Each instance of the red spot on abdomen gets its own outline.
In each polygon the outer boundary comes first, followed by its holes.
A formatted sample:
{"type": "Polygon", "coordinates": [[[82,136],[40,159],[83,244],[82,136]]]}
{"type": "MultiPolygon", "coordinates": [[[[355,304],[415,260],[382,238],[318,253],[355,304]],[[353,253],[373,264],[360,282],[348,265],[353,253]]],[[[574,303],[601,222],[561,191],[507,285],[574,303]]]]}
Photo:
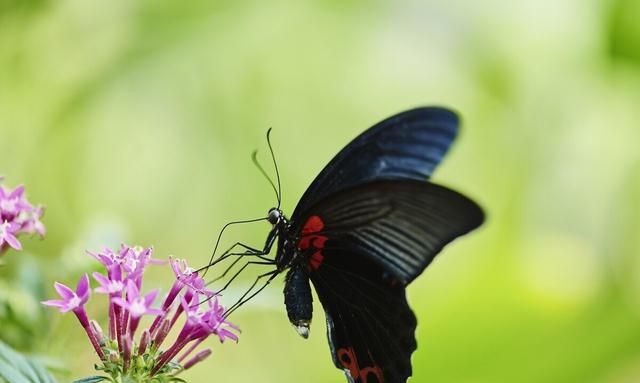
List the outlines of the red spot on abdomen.
{"type": "Polygon", "coordinates": [[[324,257],[321,250],[323,249],[328,238],[322,235],[314,234],[320,232],[324,227],[324,223],[319,216],[314,215],[308,218],[301,231],[301,238],[298,244],[298,249],[302,251],[312,248],[318,250],[309,257],[308,264],[309,268],[316,271],[321,265],[324,259],[324,257]]]}

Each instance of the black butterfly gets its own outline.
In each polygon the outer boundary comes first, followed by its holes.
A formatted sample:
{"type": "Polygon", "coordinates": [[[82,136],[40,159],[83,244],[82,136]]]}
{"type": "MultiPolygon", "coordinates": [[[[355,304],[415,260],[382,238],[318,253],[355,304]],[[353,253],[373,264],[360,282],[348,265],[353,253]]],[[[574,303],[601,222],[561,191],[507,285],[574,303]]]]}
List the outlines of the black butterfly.
{"type": "Polygon", "coordinates": [[[345,372],[350,383],[404,383],[412,373],[410,358],[417,346],[414,334],[417,321],[406,300],[405,289],[430,263],[438,252],[449,242],[479,226],[485,220],[481,208],[468,198],[454,191],[426,181],[447,151],[458,131],[458,119],[455,113],[443,108],[427,107],[410,110],[393,116],[368,129],[339,152],[320,173],[304,193],[290,219],[280,210],[280,193],[278,180],[278,207],[271,209],[266,219],[273,225],[263,249],[256,249],[237,243],[248,250],[242,253],[225,252],[220,260],[232,255],[251,255],[262,259],[245,265],[236,275],[250,264],[275,264],[275,269],[259,277],[269,280],[247,299],[248,292],[229,310],[228,314],[259,292],[281,272],[288,270],[284,291],[285,303],[289,319],[301,336],[308,337],[312,314],[312,294],[309,280],[313,284],[324,309],[334,364],[345,372]],[[265,257],[277,239],[277,254],[275,260],[265,257]]]}

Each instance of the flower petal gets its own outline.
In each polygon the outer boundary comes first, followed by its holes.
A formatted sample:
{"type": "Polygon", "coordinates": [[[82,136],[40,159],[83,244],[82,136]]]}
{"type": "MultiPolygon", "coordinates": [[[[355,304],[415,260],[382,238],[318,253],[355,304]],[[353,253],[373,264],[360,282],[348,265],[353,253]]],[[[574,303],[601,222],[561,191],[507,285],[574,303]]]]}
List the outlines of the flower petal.
{"type": "Polygon", "coordinates": [[[87,274],[84,274],[81,278],[77,285],[76,292],[77,296],[81,299],[81,305],[84,305],[88,300],[90,296],[91,291],[90,286],[89,279],[87,274]]]}
{"type": "Polygon", "coordinates": [[[130,279],[127,280],[126,293],[126,297],[128,302],[132,302],[139,297],[140,293],[138,288],[134,282],[130,279]]]}
{"type": "Polygon", "coordinates": [[[225,342],[223,341],[227,338],[231,339],[237,343],[239,339],[238,336],[231,332],[225,329],[220,329],[216,331],[218,336],[220,340],[220,342],[225,342]]]}
{"type": "Polygon", "coordinates": [[[144,297],[145,305],[148,307],[152,305],[156,298],[159,292],[159,290],[157,289],[155,289],[149,293],[144,297]]]}
{"type": "Polygon", "coordinates": [[[110,282],[109,278],[97,272],[93,272],[92,275],[97,282],[102,286],[107,286],[110,282]]]}
{"type": "Polygon", "coordinates": [[[19,185],[11,192],[7,198],[9,199],[16,198],[20,198],[23,196],[24,192],[24,185],[19,185]]]}
{"type": "Polygon", "coordinates": [[[119,297],[114,297],[116,298],[112,298],[112,302],[117,305],[121,307],[126,308],[128,305],[128,303],[123,299],[119,297]]]}
{"type": "Polygon", "coordinates": [[[13,248],[16,250],[20,250],[22,249],[22,245],[21,244],[13,234],[8,231],[6,231],[3,239],[6,242],[13,248]]]}
{"type": "Polygon", "coordinates": [[[67,301],[74,297],[75,295],[74,291],[72,289],[65,285],[61,283],[55,281],[54,286],[55,289],[61,297],[66,301],[67,301]]]}
{"type": "Polygon", "coordinates": [[[61,300],[47,300],[45,301],[41,301],[40,303],[47,306],[56,307],[60,308],[65,307],[65,301],[61,300]]]}

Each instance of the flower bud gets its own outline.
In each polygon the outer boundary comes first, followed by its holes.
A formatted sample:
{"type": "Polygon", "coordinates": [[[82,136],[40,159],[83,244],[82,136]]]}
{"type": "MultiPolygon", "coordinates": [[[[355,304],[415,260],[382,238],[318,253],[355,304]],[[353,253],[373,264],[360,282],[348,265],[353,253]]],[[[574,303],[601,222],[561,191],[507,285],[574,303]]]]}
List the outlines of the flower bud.
{"type": "Polygon", "coordinates": [[[166,320],[163,320],[160,326],[154,339],[154,347],[155,349],[159,349],[159,348],[167,336],[170,330],[171,326],[171,321],[168,319],[164,319],[166,320]]]}
{"type": "Polygon", "coordinates": [[[90,325],[92,330],[101,346],[104,346],[105,344],[104,334],[101,327],[100,326],[97,321],[93,320],[90,320],[90,325]]]}
{"type": "Polygon", "coordinates": [[[138,349],[138,355],[144,355],[145,352],[150,342],[151,338],[150,333],[148,329],[145,329],[142,334],[140,342],[138,349]]]}
{"type": "Polygon", "coordinates": [[[188,361],[184,364],[184,370],[188,369],[197,363],[205,359],[210,356],[212,352],[211,349],[206,349],[201,351],[188,361]]]}

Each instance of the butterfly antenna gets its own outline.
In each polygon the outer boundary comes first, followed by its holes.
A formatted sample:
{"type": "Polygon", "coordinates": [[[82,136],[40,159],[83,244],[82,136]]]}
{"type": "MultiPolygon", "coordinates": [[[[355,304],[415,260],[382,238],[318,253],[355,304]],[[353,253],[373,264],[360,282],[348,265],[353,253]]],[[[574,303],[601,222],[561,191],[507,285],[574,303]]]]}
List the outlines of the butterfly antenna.
{"type": "Polygon", "coordinates": [[[270,134],[273,128],[269,128],[267,132],[267,141],[273,162],[276,174],[277,182],[278,187],[277,188],[278,210],[280,208],[281,202],[281,183],[276,159],[274,153],[270,138],[270,134]]]}
{"type": "Polygon", "coordinates": [[[272,187],[276,195],[278,202],[278,208],[280,204],[280,199],[279,195],[278,190],[275,185],[271,178],[268,175],[264,169],[260,164],[257,159],[257,155],[258,151],[254,150],[252,154],[252,160],[254,164],[259,170],[261,173],[268,181],[272,187]]]}

